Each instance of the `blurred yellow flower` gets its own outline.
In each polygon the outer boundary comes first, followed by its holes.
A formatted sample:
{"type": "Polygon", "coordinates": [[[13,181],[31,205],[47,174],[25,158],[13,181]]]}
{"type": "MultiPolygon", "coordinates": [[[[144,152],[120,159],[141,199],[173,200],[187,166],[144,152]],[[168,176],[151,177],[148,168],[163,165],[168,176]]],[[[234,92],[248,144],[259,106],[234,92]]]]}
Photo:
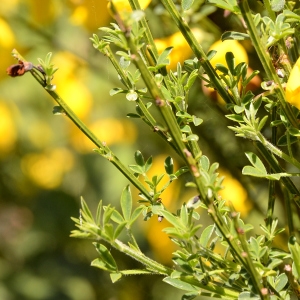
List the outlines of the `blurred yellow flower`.
{"type": "Polygon", "coordinates": [[[0,11],[0,15],[5,16],[7,17],[17,6],[19,2],[19,0],[1,0],[0,11]]]}
{"type": "Polygon", "coordinates": [[[246,216],[249,211],[251,210],[252,206],[251,202],[248,198],[247,192],[240,182],[236,179],[228,172],[220,168],[219,173],[221,176],[225,176],[225,178],[223,182],[224,189],[219,192],[220,196],[225,200],[228,202],[231,202],[233,206],[236,211],[241,213],[241,216],[246,216]]]}
{"type": "Polygon", "coordinates": [[[81,82],[85,79],[79,74],[83,74],[83,71],[77,72],[78,68],[84,69],[85,67],[84,63],[77,57],[70,53],[66,52],[62,52],[56,54],[53,59],[54,64],[59,67],[58,71],[56,72],[54,77],[54,81],[57,85],[57,92],[78,116],[80,118],[85,118],[90,111],[93,102],[92,95],[86,86],[81,82]]]}
{"type": "MultiPolygon", "coordinates": [[[[94,122],[88,126],[94,134],[98,137],[101,142],[105,142],[109,146],[120,143],[133,143],[136,139],[137,135],[137,131],[135,125],[131,121],[126,119],[122,120],[110,118],[100,119],[94,122]]],[[[80,152],[84,153],[91,152],[92,148],[93,149],[97,147],[83,134],[77,128],[73,127],[73,133],[71,137],[71,141],[74,147],[80,152]]]]}
{"type": "Polygon", "coordinates": [[[23,173],[27,175],[35,184],[43,188],[48,189],[52,189],[57,187],[61,184],[64,174],[72,168],[74,163],[74,158],[72,153],[68,150],[64,148],[57,148],[41,153],[30,153],[26,155],[22,158],[21,166],[23,173]]]}
{"type": "MultiPolygon", "coordinates": [[[[11,62],[15,63],[12,58],[11,53],[12,50],[16,43],[14,34],[8,23],[2,18],[0,16],[0,58],[1,56],[0,63],[0,70],[4,70],[8,67],[9,63],[7,62],[11,62]]],[[[5,72],[1,72],[0,74],[0,78],[5,76],[6,78],[7,74],[5,72]]]]}
{"type": "Polygon", "coordinates": [[[155,258],[159,262],[170,265],[172,264],[172,253],[176,250],[176,246],[170,239],[166,233],[161,230],[167,227],[172,227],[172,225],[165,220],[159,222],[156,215],[146,222],[146,233],[147,239],[149,243],[154,254],[155,258]]]}
{"type": "Polygon", "coordinates": [[[101,0],[103,1],[87,0],[69,0],[68,2],[73,12],[69,19],[72,24],[79,26],[83,25],[84,26],[91,31],[96,31],[99,27],[108,25],[111,18],[110,14],[108,13],[107,6],[107,1],[101,0]]]}
{"type": "Polygon", "coordinates": [[[13,32],[6,21],[4,19],[0,18],[0,33],[1,31],[0,38],[0,43],[1,47],[3,47],[7,49],[12,48],[15,42],[15,40],[13,32]]]}
{"type": "Polygon", "coordinates": [[[58,1],[48,0],[36,1],[38,0],[26,0],[27,4],[29,4],[30,14],[31,20],[40,25],[43,24],[50,24],[62,11],[63,5],[62,7],[62,2],[58,1]]]}
{"type": "MultiPolygon", "coordinates": [[[[128,0],[114,0],[112,1],[114,5],[118,11],[131,11],[131,7],[128,0]]],[[[150,4],[151,0],[139,0],[139,3],[141,7],[141,9],[144,9],[150,4]]],[[[110,3],[109,1],[108,7],[110,7],[110,3]]]]}
{"type": "MultiPolygon", "coordinates": [[[[169,56],[170,61],[170,65],[166,67],[169,69],[176,69],[177,63],[179,62],[182,64],[185,60],[190,58],[191,57],[193,53],[189,45],[181,33],[182,32],[177,32],[172,35],[171,36],[160,39],[155,39],[155,43],[159,53],[160,53],[168,47],[173,46],[172,52],[171,52],[169,56]]],[[[192,31],[196,38],[200,44],[203,40],[205,35],[203,31],[201,29],[197,28],[193,28],[192,31]]]]}
{"type": "Polygon", "coordinates": [[[286,85],[286,100],[291,104],[296,107],[300,110],[300,58],[298,58],[290,74],[288,81],[286,85]]]}
{"type": "Polygon", "coordinates": [[[65,103],[69,106],[79,118],[83,119],[87,116],[90,111],[92,104],[92,96],[90,92],[83,83],[79,80],[75,78],[69,78],[63,82],[63,85],[58,87],[57,90],[60,96],[64,99],[65,103]]]}
{"type": "Polygon", "coordinates": [[[9,153],[14,147],[17,139],[17,135],[16,128],[13,115],[10,109],[7,104],[3,101],[0,101],[0,153],[0,157],[9,153]]]}

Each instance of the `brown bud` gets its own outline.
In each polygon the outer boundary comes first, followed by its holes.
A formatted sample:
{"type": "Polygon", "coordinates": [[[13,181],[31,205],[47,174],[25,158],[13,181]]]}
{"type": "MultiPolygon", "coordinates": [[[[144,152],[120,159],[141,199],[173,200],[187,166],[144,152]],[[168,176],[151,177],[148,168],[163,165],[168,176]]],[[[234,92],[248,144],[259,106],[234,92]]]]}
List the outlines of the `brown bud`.
{"type": "Polygon", "coordinates": [[[26,72],[32,69],[33,67],[32,63],[28,62],[24,62],[20,61],[18,62],[20,63],[12,65],[8,67],[6,71],[9,76],[14,77],[21,76],[25,74],[25,72],[26,72]]]}

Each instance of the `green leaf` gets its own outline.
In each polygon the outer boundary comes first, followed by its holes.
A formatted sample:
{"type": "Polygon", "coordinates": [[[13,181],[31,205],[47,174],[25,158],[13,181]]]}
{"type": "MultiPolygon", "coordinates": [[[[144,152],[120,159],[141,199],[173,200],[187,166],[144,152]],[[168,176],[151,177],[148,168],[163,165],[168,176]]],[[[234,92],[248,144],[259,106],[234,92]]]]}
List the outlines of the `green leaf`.
{"type": "Polygon", "coordinates": [[[114,211],[114,208],[111,208],[109,204],[108,206],[104,207],[105,211],[104,210],[103,221],[103,227],[107,224],[111,217],[114,211]]]}
{"type": "Polygon", "coordinates": [[[287,146],[290,142],[290,145],[295,143],[298,142],[298,138],[296,136],[290,135],[289,140],[289,141],[288,143],[287,135],[285,134],[283,135],[278,139],[277,144],[279,146],[287,146]]]}
{"type": "Polygon", "coordinates": [[[203,121],[202,119],[197,117],[193,115],[192,118],[193,122],[195,126],[199,126],[203,121]]]}
{"type": "Polygon", "coordinates": [[[231,73],[231,74],[235,74],[235,58],[232,52],[227,52],[225,55],[226,62],[229,69],[231,73]]]}
{"type": "Polygon", "coordinates": [[[297,241],[295,236],[291,236],[289,239],[288,246],[289,249],[293,260],[293,274],[298,281],[300,278],[300,254],[299,256],[300,250],[300,246],[298,242],[297,241]]]}
{"type": "Polygon", "coordinates": [[[120,224],[124,222],[124,219],[122,215],[116,210],[114,210],[111,216],[111,220],[117,223],[118,224],[120,224]]]}
{"type": "Polygon", "coordinates": [[[189,135],[186,139],[188,141],[198,141],[199,140],[199,136],[195,134],[193,134],[189,135]]]}
{"type": "Polygon", "coordinates": [[[118,225],[113,235],[113,240],[117,239],[118,237],[121,233],[127,224],[126,220],[125,222],[122,223],[118,225]]]}
{"type": "Polygon", "coordinates": [[[114,283],[121,279],[122,275],[122,273],[118,272],[112,272],[114,273],[110,273],[110,277],[113,284],[114,283]]]}
{"type": "Polygon", "coordinates": [[[191,8],[191,7],[194,2],[194,0],[182,0],[182,1],[181,5],[183,10],[185,11],[191,8]]]}
{"type": "Polygon", "coordinates": [[[169,47],[165,49],[160,55],[157,60],[157,66],[156,66],[158,69],[167,65],[169,65],[170,61],[168,57],[171,52],[173,49],[173,47],[169,47]]]}
{"type": "Polygon", "coordinates": [[[184,225],[185,226],[187,227],[189,222],[189,217],[186,205],[184,203],[181,208],[180,214],[180,218],[182,222],[184,225]]]}
{"type": "Polygon", "coordinates": [[[288,282],[288,279],[286,274],[282,273],[276,278],[275,285],[275,289],[279,292],[285,287],[288,282]]]}
{"type": "Polygon", "coordinates": [[[212,236],[215,230],[215,225],[210,225],[206,227],[203,231],[200,237],[199,243],[201,243],[199,244],[206,248],[210,239],[212,236]]]}
{"type": "Polygon", "coordinates": [[[111,89],[109,93],[111,97],[112,96],[113,96],[120,93],[124,93],[127,92],[127,91],[120,88],[114,88],[112,89],[111,89]]]}
{"type": "Polygon", "coordinates": [[[123,190],[121,197],[121,207],[124,218],[127,221],[129,221],[131,216],[132,206],[132,197],[130,187],[128,184],[123,190]]]}
{"type": "Polygon", "coordinates": [[[112,224],[110,223],[106,223],[104,227],[104,233],[109,240],[112,241],[114,240],[114,228],[112,224]]]}
{"type": "Polygon", "coordinates": [[[152,165],[152,156],[150,156],[147,160],[144,167],[146,173],[147,172],[148,172],[152,165]]]}
{"type": "Polygon", "coordinates": [[[170,277],[167,277],[163,279],[163,281],[175,287],[175,288],[191,292],[199,292],[200,288],[196,286],[183,281],[182,280],[170,277]]]}
{"type": "Polygon", "coordinates": [[[184,226],[179,218],[175,216],[171,213],[165,210],[161,209],[160,211],[159,209],[159,214],[161,215],[170,223],[175,227],[178,227],[184,230],[185,230],[185,226],[184,226]]]}
{"type": "Polygon", "coordinates": [[[258,130],[259,131],[261,131],[265,124],[268,118],[268,115],[266,115],[266,117],[265,115],[259,123],[258,130]]]}
{"type": "Polygon", "coordinates": [[[144,174],[144,168],[140,166],[136,165],[129,165],[128,167],[135,173],[140,174],[144,174]]]}
{"type": "Polygon", "coordinates": [[[102,209],[102,200],[100,200],[98,205],[97,208],[96,214],[96,218],[95,222],[96,220],[96,225],[97,225],[99,226],[101,221],[102,209]]]}
{"type": "Polygon", "coordinates": [[[300,135],[300,130],[299,130],[295,128],[289,128],[289,134],[295,136],[299,137],[300,135]]]}
{"type": "Polygon", "coordinates": [[[281,11],[284,7],[286,1],[284,0],[272,0],[271,3],[271,9],[276,12],[277,12],[281,11]]]}
{"type": "Polygon", "coordinates": [[[81,207],[83,212],[87,218],[87,220],[86,221],[94,223],[94,220],[91,212],[85,201],[83,197],[81,197],[81,207]]]}
{"type": "Polygon", "coordinates": [[[131,216],[131,218],[128,224],[129,224],[130,227],[134,222],[135,222],[142,212],[145,207],[146,206],[142,205],[138,207],[133,211],[133,212],[131,216]]]}
{"type": "Polygon", "coordinates": [[[210,162],[207,156],[203,155],[202,155],[200,159],[200,165],[204,171],[208,171],[210,166],[210,162]]]}
{"type": "Polygon", "coordinates": [[[173,160],[171,156],[168,156],[165,160],[164,165],[166,173],[170,175],[171,174],[173,174],[174,170],[174,165],[173,160]]]}
{"type": "Polygon", "coordinates": [[[113,271],[117,271],[117,266],[115,261],[113,257],[105,246],[101,244],[97,243],[93,243],[94,247],[95,246],[97,251],[100,256],[101,257],[93,261],[91,265],[93,266],[102,268],[103,264],[103,262],[106,269],[106,270],[113,271]]]}
{"type": "Polygon", "coordinates": [[[257,155],[251,152],[246,152],[245,154],[249,160],[250,162],[253,166],[254,167],[262,173],[267,174],[267,172],[264,165],[260,159],[257,155]]]}
{"type": "Polygon", "coordinates": [[[226,31],[226,32],[222,34],[221,39],[222,41],[229,40],[245,40],[250,38],[249,35],[244,33],[232,31],[226,31]]]}
{"type": "Polygon", "coordinates": [[[138,149],[135,153],[135,155],[134,155],[136,163],[140,166],[144,166],[145,164],[144,158],[142,154],[138,149]]]}
{"type": "Polygon", "coordinates": [[[242,174],[245,175],[264,178],[269,174],[263,172],[260,170],[254,167],[250,166],[245,166],[242,170],[242,174]]]}
{"type": "Polygon", "coordinates": [[[136,101],[138,99],[138,95],[135,91],[131,91],[126,94],[126,99],[129,101],[136,101]]]}
{"type": "Polygon", "coordinates": [[[233,114],[229,115],[226,115],[226,119],[227,118],[233,121],[237,122],[241,123],[239,122],[243,122],[243,117],[239,115],[233,114]]]}

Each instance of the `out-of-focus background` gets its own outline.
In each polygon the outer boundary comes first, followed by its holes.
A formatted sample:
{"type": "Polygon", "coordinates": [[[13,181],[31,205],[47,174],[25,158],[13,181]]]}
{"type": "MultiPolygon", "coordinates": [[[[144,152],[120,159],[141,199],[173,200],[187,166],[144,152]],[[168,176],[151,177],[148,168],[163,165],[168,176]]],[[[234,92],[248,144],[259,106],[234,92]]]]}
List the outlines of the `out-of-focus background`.
{"type": "MultiPolygon", "coordinates": [[[[69,233],[75,227],[70,216],[79,217],[80,196],[84,197],[93,211],[99,200],[103,199],[104,204],[118,207],[120,195],[127,182],[112,165],[92,151],[94,147],[73,124],[63,116],[53,115],[52,110],[55,103],[29,74],[16,78],[7,77],[5,69],[16,62],[10,54],[14,47],[29,61],[38,64],[37,57],[44,59],[48,52],[53,52],[53,63],[59,68],[54,79],[58,92],[101,140],[106,142],[125,164],[134,164],[134,152],[139,149],[146,158],[153,154],[154,164],[152,174],[163,173],[163,162],[168,155],[172,155],[178,167],[182,164],[171,150],[140,120],[126,118],[126,114],[135,111],[134,103],[126,100],[124,95],[113,97],[109,96],[110,89],[121,85],[108,59],[94,49],[89,38],[102,26],[108,26],[111,21],[106,0],[1,0],[0,7],[0,264],[0,300],[22,299],[73,300],[180,299],[182,293],[162,282],[159,276],[124,277],[120,282],[112,284],[108,274],[89,265],[97,254],[91,242],[70,238],[69,233]]],[[[267,183],[241,177],[241,167],[247,163],[243,151],[251,149],[251,144],[235,138],[233,133],[226,127],[230,124],[224,117],[225,108],[221,100],[208,89],[202,90],[202,83],[197,81],[189,100],[191,112],[204,119],[204,123],[197,129],[204,154],[221,165],[221,173],[226,176],[223,198],[232,201],[235,207],[249,222],[262,223],[262,213],[266,210],[267,183]]],[[[239,20],[209,6],[201,6],[203,1],[195,1],[198,6],[194,12],[186,15],[198,40],[206,51],[219,39],[222,32],[241,26],[239,20]]],[[[159,2],[153,0],[146,9],[146,15],[160,51],[171,45],[175,47],[171,56],[171,68],[176,68],[176,62],[192,57],[192,53],[159,2]]],[[[135,231],[142,249],[150,256],[172,267],[171,254],[175,248],[161,229],[167,226],[166,222],[158,223],[156,219],[145,222],[141,218],[135,231]]],[[[163,194],[163,202],[171,211],[194,195],[196,191],[183,188],[187,177],[177,183],[163,194]]],[[[255,69],[255,54],[249,44],[217,44],[213,47],[221,53],[236,50],[237,62],[250,60],[250,66],[255,69]]],[[[120,268],[141,268],[137,263],[112,250],[120,268]]],[[[256,78],[252,89],[258,89],[260,78],[256,78]]],[[[209,222],[204,212],[201,222],[209,222]]]]}

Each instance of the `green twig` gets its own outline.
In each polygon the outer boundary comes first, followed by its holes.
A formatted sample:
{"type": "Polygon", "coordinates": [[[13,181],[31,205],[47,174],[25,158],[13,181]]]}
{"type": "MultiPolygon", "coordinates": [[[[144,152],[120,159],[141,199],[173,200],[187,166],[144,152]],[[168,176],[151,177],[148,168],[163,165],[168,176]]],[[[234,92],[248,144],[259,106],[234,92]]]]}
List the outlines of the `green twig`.
{"type": "MultiPolygon", "coordinates": [[[[122,163],[114,153],[110,150],[108,146],[104,145],[94,134],[77,116],[65,102],[57,93],[46,88],[46,84],[45,82],[37,71],[33,69],[30,71],[32,75],[40,84],[51,96],[59,105],[64,111],[66,115],[98,148],[102,151],[104,155],[128,180],[143,194],[151,201],[152,197],[147,190],[142,184],[126,166],[122,164],[122,163]]],[[[19,54],[17,50],[14,49],[13,52],[14,57],[21,61],[26,62],[26,60],[19,54]]]]}

